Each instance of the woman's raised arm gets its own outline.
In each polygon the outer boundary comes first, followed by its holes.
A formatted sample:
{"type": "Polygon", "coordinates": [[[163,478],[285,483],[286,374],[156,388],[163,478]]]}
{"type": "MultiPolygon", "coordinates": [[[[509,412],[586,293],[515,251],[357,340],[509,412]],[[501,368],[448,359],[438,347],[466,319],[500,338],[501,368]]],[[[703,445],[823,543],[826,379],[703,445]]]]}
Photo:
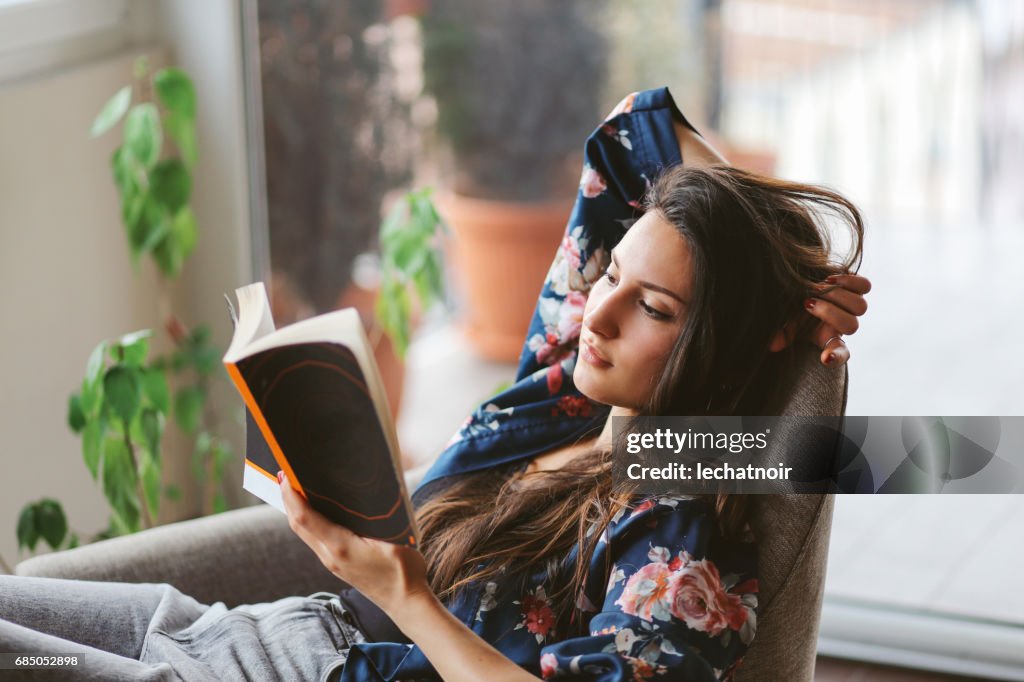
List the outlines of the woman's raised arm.
{"type": "Polygon", "coordinates": [[[724,156],[717,150],[703,137],[699,135],[676,119],[673,123],[684,166],[696,168],[728,163],[724,156]]]}

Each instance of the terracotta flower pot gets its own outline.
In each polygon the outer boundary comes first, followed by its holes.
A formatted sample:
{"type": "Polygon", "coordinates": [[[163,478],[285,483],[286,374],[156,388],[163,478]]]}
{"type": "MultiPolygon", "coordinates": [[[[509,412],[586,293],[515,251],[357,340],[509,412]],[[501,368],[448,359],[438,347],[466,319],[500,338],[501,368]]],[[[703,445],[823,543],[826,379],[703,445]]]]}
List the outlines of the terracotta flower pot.
{"type": "Polygon", "coordinates": [[[474,348],[485,358],[513,363],[518,360],[540,290],[563,234],[572,206],[571,202],[517,203],[471,198],[455,194],[439,198],[439,209],[455,235],[449,246],[451,262],[455,265],[455,282],[465,306],[463,321],[465,331],[474,348]]]}

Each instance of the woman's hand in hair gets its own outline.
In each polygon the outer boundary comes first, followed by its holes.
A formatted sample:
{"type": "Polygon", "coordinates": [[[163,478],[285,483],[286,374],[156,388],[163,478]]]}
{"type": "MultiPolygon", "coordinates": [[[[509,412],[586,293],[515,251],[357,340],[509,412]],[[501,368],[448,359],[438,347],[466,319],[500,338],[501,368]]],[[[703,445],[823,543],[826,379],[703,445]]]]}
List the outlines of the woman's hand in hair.
{"type": "Polygon", "coordinates": [[[418,550],[360,536],[346,528],[331,521],[318,512],[295,490],[285,476],[281,479],[280,488],[290,527],[313,551],[328,570],[361,593],[390,615],[404,604],[419,596],[433,596],[427,581],[425,560],[418,550]]]}
{"type": "MultiPolygon", "coordinates": [[[[841,336],[854,334],[859,328],[859,319],[868,309],[865,296],[871,289],[871,283],[868,278],[858,275],[835,275],[820,285],[820,292],[805,301],[805,310],[820,321],[812,330],[810,341],[821,349],[820,362],[830,366],[841,366],[850,359],[850,351],[841,336]]],[[[779,352],[788,345],[792,339],[797,323],[795,320],[778,332],[772,341],[770,348],[772,352],[779,352]]]]}

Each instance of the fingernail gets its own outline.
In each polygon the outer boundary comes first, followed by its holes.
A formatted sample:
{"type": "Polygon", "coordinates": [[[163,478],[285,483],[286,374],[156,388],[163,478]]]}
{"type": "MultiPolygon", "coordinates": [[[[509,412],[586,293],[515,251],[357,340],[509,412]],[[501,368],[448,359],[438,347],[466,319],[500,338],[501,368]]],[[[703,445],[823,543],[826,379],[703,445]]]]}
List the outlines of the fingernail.
{"type": "Polygon", "coordinates": [[[279,484],[283,483],[284,478],[284,474],[283,471],[278,471],[277,474],[277,479],[279,484]]]}
{"type": "Polygon", "coordinates": [[[806,299],[804,304],[806,309],[811,310],[814,308],[815,303],[814,299],[808,298],[810,299],[806,299]]]}
{"type": "Polygon", "coordinates": [[[837,282],[839,278],[835,275],[830,275],[832,276],[828,276],[825,280],[826,283],[833,284],[837,282]]]}

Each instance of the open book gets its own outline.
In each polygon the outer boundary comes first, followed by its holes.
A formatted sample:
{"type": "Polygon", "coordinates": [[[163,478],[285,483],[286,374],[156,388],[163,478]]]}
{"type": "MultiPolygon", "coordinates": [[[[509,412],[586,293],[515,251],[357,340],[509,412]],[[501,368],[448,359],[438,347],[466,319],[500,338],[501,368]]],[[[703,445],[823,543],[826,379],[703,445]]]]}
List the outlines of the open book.
{"type": "Polygon", "coordinates": [[[284,512],[276,472],[282,469],[295,487],[318,512],[362,536],[408,545],[417,545],[419,537],[402,475],[397,437],[376,363],[356,309],[349,308],[321,315],[275,330],[266,290],[262,282],[236,289],[238,302],[234,334],[223,361],[247,408],[246,456],[243,488],[284,512]]]}

